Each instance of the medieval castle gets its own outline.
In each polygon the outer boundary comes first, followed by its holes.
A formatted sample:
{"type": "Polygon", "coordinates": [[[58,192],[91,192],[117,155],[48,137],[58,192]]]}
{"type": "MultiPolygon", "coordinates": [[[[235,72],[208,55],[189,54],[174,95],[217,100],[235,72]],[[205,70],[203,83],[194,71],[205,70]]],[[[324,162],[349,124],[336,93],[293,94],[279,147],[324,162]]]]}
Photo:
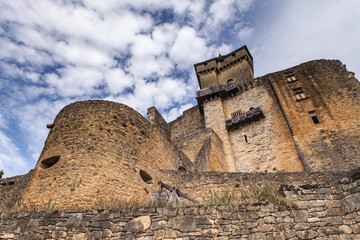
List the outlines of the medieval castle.
{"type": "MultiPolygon", "coordinates": [[[[335,177],[339,174],[360,167],[360,89],[358,79],[338,60],[315,60],[285,70],[254,78],[253,71],[253,60],[246,45],[228,54],[195,64],[195,70],[200,87],[196,94],[198,105],[186,111],[174,121],[167,123],[154,107],[148,109],[147,119],[131,108],[119,103],[97,100],[77,102],[64,107],[49,126],[50,132],[35,169],[25,177],[19,200],[23,206],[41,206],[50,203],[61,209],[71,206],[89,207],[104,203],[150,198],[151,193],[158,189],[157,182],[161,181],[180,187],[196,198],[203,199],[212,189],[231,189],[254,182],[288,182],[311,183],[315,177],[318,181],[335,177]]],[[[7,202],[14,202],[10,194],[7,202]]]]}

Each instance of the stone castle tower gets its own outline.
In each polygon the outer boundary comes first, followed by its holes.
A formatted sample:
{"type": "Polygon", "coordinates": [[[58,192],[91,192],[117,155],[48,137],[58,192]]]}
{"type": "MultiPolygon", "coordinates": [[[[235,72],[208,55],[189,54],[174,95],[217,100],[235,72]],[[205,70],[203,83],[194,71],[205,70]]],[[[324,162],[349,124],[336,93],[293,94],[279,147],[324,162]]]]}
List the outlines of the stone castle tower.
{"type": "Polygon", "coordinates": [[[360,125],[359,98],[359,83],[354,77],[354,73],[349,73],[341,62],[324,60],[309,62],[293,68],[254,79],[252,58],[246,46],[225,55],[196,64],[195,68],[200,87],[196,95],[200,108],[204,115],[206,127],[213,129],[222,141],[227,163],[227,171],[238,171],[242,172],[253,171],[301,171],[305,170],[312,171],[347,169],[358,166],[359,160],[359,129],[360,125]]]}
{"type": "MultiPolygon", "coordinates": [[[[182,116],[168,124],[154,107],[148,109],[147,119],[123,104],[97,100],[78,102],[66,106],[49,126],[51,129],[43,150],[20,203],[25,206],[44,206],[51,203],[60,208],[71,206],[88,207],[150,198],[150,194],[158,189],[157,182],[162,181],[187,189],[192,194],[201,198],[207,194],[208,189],[196,190],[200,183],[196,179],[209,178],[207,188],[215,188],[229,176],[226,172],[266,174],[288,172],[339,172],[353,169],[360,166],[360,120],[360,92],[359,83],[352,73],[347,71],[343,64],[336,60],[318,60],[309,62],[278,72],[255,78],[253,74],[253,60],[246,46],[224,55],[194,65],[200,87],[196,94],[198,105],[184,112],[182,116]],[[214,176],[208,172],[218,172],[214,176]]],[[[234,174],[236,181],[243,179],[234,174]]],[[[263,180],[269,177],[260,176],[263,180]]],[[[233,183],[226,181],[225,185],[233,183]]]]}

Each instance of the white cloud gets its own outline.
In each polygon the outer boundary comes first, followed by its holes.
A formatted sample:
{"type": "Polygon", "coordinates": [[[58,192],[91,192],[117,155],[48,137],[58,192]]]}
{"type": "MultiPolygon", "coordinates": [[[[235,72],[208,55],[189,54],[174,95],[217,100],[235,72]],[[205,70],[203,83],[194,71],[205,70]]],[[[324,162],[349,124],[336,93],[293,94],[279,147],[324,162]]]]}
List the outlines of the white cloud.
{"type": "Polygon", "coordinates": [[[193,107],[193,104],[189,103],[187,104],[179,106],[181,107],[176,107],[172,108],[169,112],[165,113],[163,113],[163,116],[166,120],[168,122],[175,120],[178,116],[182,115],[182,113],[186,110],[187,110],[192,107],[193,107]]]}
{"type": "Polygon", "coordinates": [[[238,34],[239,39],[244,40],[242,39],[247,39],[252,36],[254,32],[254,28],[249,27],[245,27],[241,29],[240,30],[238,34]]]}
{"type": "Polygon", "coordinates": [[[0,128],[7,128],[7,122],[1,113],[0,114],[0,128]]]}
{"type": "MultiPolygon", "coordinates": [[[[306,61],[322,58],[333,59],[340,59],[345,63],[349,63],[348,68],[356,72],[360,72],[360,61],[358,57],[354,57],[353,52],[360,52],[360,48],[358,43],[360,38],[360,29],[353,26],[360,14],[360,2],[355,0],[343,1],[311,1],[307,0],[302,2],[292,1],[277,5],[276,20],[272,21],[255,36],[257,40],[254,42],[257,47],[257,55],[255,55],[255,63],[257,74],[262,75],[266,73],[276,71],[299,64],[306,61]]],[[[267,22],[268,18],[263,20],[267,22]]]]}
{"type": "Polygon", "coordinates": [[[125,88],[131,87],[132,86],[134,81],[133,76],[124,73],[124,71],[118,68],[114,68],[105,72],[105,74],[104,78],[108,86],[108,90],[110,94],[112,94],[116,95],[120,93],[125,90],[125,88]]]}
{"type": "Polygon", "coordinates": [[[0,130],[0,170],[4,170],[4,177],[7,177],[15,175],[23,174],[25,169],[29,168],[25,159],[20,155],[19,150],[13,142],[4,132],[0,130]]]}
{"type": "Polygon", "coordinates": [[[171,58],[181,69],[188,68],[194,64],[202,60],[208,58],[209,54],[205,39],[197,36],[194,28],[188,27],[184,27],[179,30],[175,42],[171,49],[169,53],[171,58]]]}
{"type": "Polygon", "coordinates": [[[90,95],[98,94],[100,90],[96,88],[103,83],[103,73],[97,69],[89,67],[83,67],[69,66],[58,70],[59,74],[52,73],[45,75],[45,81],[49,84],[51,88],[55,88],[56,93],[60,96],[64,97],[68,97],[90,95]]]}

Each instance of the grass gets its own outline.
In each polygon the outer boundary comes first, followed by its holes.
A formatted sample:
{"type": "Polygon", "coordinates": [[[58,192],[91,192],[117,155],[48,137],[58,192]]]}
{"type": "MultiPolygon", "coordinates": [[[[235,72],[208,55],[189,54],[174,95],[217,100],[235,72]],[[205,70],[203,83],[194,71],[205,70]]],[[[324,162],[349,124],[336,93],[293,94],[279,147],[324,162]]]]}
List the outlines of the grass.
{"type": "MultiPolygon", "coordinates": [[[[250,205],[258,205],[272,203],[286,209],[296,208],[296,205],[284,197],[277,187],[269,184],[257,185],[246,188],[236,188],[233,192],[227,191],[218,192],[214,191],[211,192],[209,198],[205,201],[203,205],[208,206],[232,206],[236,207],[250,205]]],[[[100,201],[94,206],[73,206],[69,207],[64,211],[84,211],[93,210],[116,209],[129,210],[147,207],[165,207],[167,202],[165,201],[159,201],[155,206],[150,204],[148,201],[123,201],[115,200],[111,202],[100,201]]],[[[59,208],[53,203],[49,201],[45,206],[21,206],[17,201],[13,207],[4,209],[0,209],[0,212],[14,213],[15,212],[53,212],[59,210],[65,210],[59,208]]],[[[184,207],[196,206],[200,206],[203,204],[196,204],[186,200],[182,199],[184,207]]]]}
{"type": "Polygon", "coordinates": [[[256,185],[251,188],[239,189],[234,192],[225,191],[223,192],[211,192],[211,196],[206,203],[206,205],[230,205],[234,206],[245,205],[256,205],[272,203],[278,205],[282,207],[294,207],[294,204],[285,198],[279,190],[273,185],[266,184],[264,185],[256,185]]]}

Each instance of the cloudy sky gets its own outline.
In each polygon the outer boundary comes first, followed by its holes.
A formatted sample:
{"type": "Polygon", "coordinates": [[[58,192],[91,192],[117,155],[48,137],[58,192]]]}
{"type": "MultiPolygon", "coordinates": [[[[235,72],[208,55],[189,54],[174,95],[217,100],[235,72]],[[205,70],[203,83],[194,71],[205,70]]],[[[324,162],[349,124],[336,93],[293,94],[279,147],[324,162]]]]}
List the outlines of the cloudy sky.
{"type": "Polygon", "coordinates": [[[360,0],[303,0],[299,1],[273,0],[264,1],[260,0],[105,0],[0,0],[0,169],[4,170],[6,177],[26,173],[35,166],[48,133],[46,126],[64,106],[74,101],[90,99],[104,99],[125,103],[145,115],[147,107],[156,106],[168,121],[173,120],[185,110],[196,104],[194,96],[198,88],[193,64],[234,50],[246,44],[254,58],[255,77],[280,70],[314,59],[338,59],[347,65],[348,70],[360,74],[360,29],[358,25],[360,14],[360,0]]]}

